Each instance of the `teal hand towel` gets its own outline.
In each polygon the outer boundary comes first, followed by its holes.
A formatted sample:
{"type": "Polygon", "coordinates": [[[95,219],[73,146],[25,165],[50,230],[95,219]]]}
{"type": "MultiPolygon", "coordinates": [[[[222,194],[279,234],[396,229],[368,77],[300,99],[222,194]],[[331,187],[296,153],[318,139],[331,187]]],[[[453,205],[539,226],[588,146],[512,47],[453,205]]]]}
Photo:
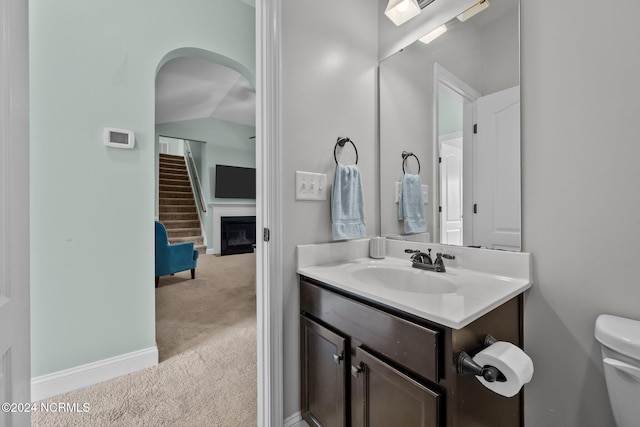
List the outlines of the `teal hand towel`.
{"type": "Polygon", "coordinates": [[[342,240],[362,237],[365,235],[363,190],[359,168],[355,165],[345,165],[337,164],[334,176],[331,201],[332,227],[333,240],[342,240]]]}
{"type": "Polygon", "coordinates": [[[405,233],[413,233],[426,232],[426,225],[424,213],[424,202],[421,183],[419,175],[405,173],[403,177],[398,206],[398,219],[404,221],[404,229],[405,233]]]}

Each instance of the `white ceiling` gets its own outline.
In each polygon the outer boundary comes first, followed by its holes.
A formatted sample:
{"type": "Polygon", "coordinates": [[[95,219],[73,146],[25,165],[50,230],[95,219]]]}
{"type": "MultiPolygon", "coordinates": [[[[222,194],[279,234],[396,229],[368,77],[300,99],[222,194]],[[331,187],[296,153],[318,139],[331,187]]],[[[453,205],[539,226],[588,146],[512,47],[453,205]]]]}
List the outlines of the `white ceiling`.
{"type": "MultiPolygon", "coordinates": [[[[163,123],[210,117],[251,126],[255,126],[255,113],[256,97],[255,90],[243,75],[232,69],[197,57],[181,57],[169,61],[160,69],[156,81],[156,123],[163,123]]],[[[509,0],[491,0],[491,7],[474,17],[469,22],[482,26],[513,9],[517,8],[518,2],[509,0]]],[[[249,5],[255,7],[255,0],[239,0],[249,5]]]]}
{"type": "Polygon", "coordinates": [[[163,123],[209,117],[238,123],[246,125],[255,126],[255,113],[256,97],[255,90],[244,76],[232,69],[197,57],[180,57],[167,62],[159,71],[156,80],[156,123],[163,123]]]}

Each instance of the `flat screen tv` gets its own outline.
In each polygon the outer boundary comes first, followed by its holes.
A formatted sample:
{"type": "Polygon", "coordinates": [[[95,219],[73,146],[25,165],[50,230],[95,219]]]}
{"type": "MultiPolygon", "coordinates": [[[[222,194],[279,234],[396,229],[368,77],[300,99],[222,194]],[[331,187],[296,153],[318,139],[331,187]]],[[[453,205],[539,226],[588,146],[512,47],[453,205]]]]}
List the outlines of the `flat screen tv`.
{"type": "Polygon", "coordinates": [[[216,165],[215,198],[235,198],[256,199],[256,170],[253,168],[240,167],[224,165],[216,165]]]}

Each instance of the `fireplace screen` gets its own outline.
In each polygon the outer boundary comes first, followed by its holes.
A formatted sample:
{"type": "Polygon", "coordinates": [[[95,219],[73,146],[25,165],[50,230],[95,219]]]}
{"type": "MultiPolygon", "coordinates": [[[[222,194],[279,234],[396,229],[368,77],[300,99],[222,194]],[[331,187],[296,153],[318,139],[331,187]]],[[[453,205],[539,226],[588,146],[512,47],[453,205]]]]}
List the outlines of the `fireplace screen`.
{"type": "Polygon", "coordinates": [[[221,255],[227,255],[253,252],[254,246],[256,242],[256,220],[255,216],[236,216],[232,217],[221,217],[221,255]]]}

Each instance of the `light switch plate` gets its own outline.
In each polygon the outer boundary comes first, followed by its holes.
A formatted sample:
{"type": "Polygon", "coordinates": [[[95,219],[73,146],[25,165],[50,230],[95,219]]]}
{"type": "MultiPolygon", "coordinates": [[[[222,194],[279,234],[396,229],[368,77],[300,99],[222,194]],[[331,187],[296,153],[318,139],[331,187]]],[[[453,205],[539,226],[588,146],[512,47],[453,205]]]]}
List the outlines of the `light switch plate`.
{"type": "MultiPolygon", "coordinates": [[[[395,185],[395,203],[399,203],[399,196],[401,189],[401,182],[396,182],[395,185]]],[[[428,185],[422,185],[423,198],[424,204],[428,204],[428,185]]]]}
{"type": "Polygon", "coordinates": [[[297,171],[296,172],[296,200],[327,200],[327,175],[325,174],[297,171]]]}

